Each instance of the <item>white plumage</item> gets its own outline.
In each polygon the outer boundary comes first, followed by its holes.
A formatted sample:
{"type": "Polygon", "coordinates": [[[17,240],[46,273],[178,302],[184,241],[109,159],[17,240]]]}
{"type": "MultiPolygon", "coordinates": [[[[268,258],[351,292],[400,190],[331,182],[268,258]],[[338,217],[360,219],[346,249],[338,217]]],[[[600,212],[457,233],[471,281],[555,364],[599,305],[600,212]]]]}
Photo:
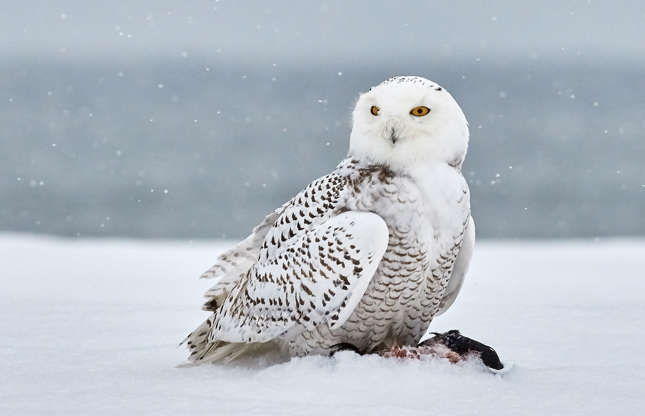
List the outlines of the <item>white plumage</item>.
{"type": "Polygon", "coordinates": [[[454,302],[468,267],[474,244],[474,223],[470,215],[469,189],[460,171],[468,145],[467,122],[461,110],[449,93],[432,81],[418,77],[395,77],[380,84],[360,96],[354,111],[349,153],[333,172],[313,182],[280,208],[267,216],[246,239],[219,257],[215,265],[201,276],[214,279],[216,284],[206,293],[205,309],[214,313],[187,338],[192,362],[213,362],[273,350],[292,355],[331,352],[336,344],[350,344],[364,352],[375,352],[397,345],[416,344],[426,331],[433,317],[443,312],[454,302]]]}

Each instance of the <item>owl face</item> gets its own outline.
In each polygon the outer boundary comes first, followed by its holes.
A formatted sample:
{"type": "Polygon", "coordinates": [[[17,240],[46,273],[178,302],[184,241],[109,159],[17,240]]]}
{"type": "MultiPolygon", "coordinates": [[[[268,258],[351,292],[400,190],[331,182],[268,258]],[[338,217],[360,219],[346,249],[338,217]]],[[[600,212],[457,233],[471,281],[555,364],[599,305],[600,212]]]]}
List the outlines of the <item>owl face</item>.
{"type": "Polygon", "coordinates": [[[369,158],[375,163],[386,164],[394,168],[404,168],[414,164],[436,161],[449,163],[461,166],[467,150],[469,133],[466,119],[458,104],[447,91],[432,81],[419,77],[395,77],[380,84],[360,96],[353,112],[353,125],[350,141],[350,155],[369,158]]]}

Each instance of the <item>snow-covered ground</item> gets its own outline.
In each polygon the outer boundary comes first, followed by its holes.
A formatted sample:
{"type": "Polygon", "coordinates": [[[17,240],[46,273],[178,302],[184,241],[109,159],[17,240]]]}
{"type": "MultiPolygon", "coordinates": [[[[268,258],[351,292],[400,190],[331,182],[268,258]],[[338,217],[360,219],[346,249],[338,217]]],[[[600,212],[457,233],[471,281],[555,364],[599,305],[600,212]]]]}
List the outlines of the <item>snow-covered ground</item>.
{"type": "Polygon", "coordinates": [[[0,237],[0,414],[153,414],[406,415],[638,414],[645,405],[645,370],[643,362],[645,301],[645,240],[622,240],[594,242],[479,242],[469,277],[454,307],[432,323],[432,330],[457,329],[496,348],[503,361],[515,363],[511,371],[503,375],[492,375],[473,363],[452,364],[439,360],[424,361],[388,359],[342,353],[333,358],[311,357],[274,365],[237,367],[208,366],[176,369],[186,353],[177,343],[206,316],[200,309],[201,295],[210,283],[196,279],[228,242],[73,241],[8,234],[0,237]]]}

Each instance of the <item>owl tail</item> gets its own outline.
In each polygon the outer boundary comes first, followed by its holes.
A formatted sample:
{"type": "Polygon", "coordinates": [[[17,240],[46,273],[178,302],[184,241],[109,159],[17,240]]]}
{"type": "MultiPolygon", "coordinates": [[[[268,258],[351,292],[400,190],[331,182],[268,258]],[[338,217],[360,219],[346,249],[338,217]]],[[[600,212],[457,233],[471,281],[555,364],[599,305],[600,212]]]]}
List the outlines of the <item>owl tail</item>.
{"type": "Polygon", "coordinates": [[[271,343],[231,343],[223,341],[209,341],[209,336],[213,321],[213,317],[210,317],[184,339],[179,345],[187,344],[190,354],[187,362],[179,365],[179,367],[187,367],[207,363],[226,363],[244,358],[248,358],[261,355],[277,348],[271,343]]]}

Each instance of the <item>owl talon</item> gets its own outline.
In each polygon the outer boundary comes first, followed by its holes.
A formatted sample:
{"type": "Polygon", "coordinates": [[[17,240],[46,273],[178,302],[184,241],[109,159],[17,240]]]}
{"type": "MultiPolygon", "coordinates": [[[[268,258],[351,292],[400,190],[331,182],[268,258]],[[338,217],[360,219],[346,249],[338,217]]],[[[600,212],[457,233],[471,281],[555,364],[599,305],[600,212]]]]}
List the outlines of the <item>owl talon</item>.
{"type": "Polygon", "coordinates": [[[419,344],[419,346],[431,346],[438,343],[444,345],[452,351],[463,357],[471,353],[477,353],[480,357],[483,363],[488,367],[496,370],[500,370],[504,368],[495,350],[489,346],[460,334],[459,330],[452,330],[442,333],[432,332],[435,336],[419,344]]]}
{"type": "Polygon", "coordinates": [[[348,343],[337,343],[339,344],[331,345],[330,350],[329,357],[332,357],[337,353],[341,351],[351,351],[359,355],[363,355],[363,354],[355,345],[348,343]]]}

